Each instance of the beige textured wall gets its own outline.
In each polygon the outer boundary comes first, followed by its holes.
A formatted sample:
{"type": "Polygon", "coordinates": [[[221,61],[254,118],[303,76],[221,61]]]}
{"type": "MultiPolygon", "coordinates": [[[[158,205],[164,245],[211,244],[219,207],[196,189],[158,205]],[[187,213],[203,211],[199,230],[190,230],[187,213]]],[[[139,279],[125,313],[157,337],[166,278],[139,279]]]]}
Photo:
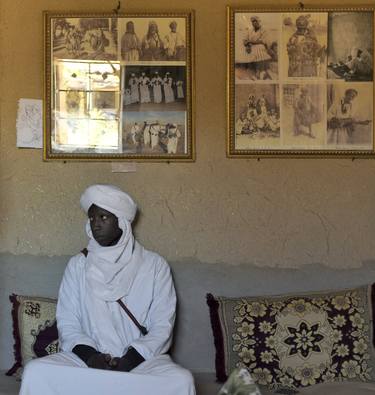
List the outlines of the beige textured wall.
{"type": "MultiPolygon", "coordinates": [[[[137,237],[147,247],[156,250],[170,260],[189,258],[211,263],[226,262],[230,264],[249,263],[266,266],[294,267],[311,263],[320,263],[339,268],[360,266],[363,261],[375,260],[375,160],[264,159],[260,160],[227,159],[225,155],[225,56],[226,0],[182,0],[175,3],[175,9],[196,9],[196,143],[197,162],[189,164],[138,164],[136,174],[112,174],[109,163],[43,163],[41,150],[16,149],[15,127],[18,98],[43,98],[43,59],[42,10],[83,11],[107,11],[116,6],[117,1],[49,0],[0,0],[1,139],[0,162],[0,251],[13,254],[54,255],[74,254],[85,245],[84,218],[78,203],[82,190],[91,183],[114,183],[127,190],[140,205],[140,216],[136,228],[137,237]]],[[[131,10],[152,9],[157,11],[168,10],[171,0],[124,2],[131,10]]],[[[236,1],[237,5],[251,5],[251,1],[236,1]]]]}

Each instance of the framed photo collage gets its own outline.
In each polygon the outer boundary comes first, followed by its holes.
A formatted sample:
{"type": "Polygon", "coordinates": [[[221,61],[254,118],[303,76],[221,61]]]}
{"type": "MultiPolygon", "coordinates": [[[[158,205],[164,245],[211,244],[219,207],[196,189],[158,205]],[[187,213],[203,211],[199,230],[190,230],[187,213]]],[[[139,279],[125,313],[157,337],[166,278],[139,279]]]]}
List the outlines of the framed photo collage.
{"type": "Polygon", "coordinates": [[[229,157],[274,156],[372,156],[374,152],[374,124],[373,119],[374,99],[374,67],[374,10],[369,8],[333,9],[277,9],[269,10],[228,8],[228,126],[227,153],[229,157]]]}
{"type": "Polygon", "coordinates": [[[171,14],[77,15],[60,15],[45,13],[45,31],[46,39],[45,62],[46,72],[45,129],[45,159],[110,160],[141,160],[168,161],[175,160],[190,161],[194,159],[193,99],[193,76],[192,13],[171,14]]]}

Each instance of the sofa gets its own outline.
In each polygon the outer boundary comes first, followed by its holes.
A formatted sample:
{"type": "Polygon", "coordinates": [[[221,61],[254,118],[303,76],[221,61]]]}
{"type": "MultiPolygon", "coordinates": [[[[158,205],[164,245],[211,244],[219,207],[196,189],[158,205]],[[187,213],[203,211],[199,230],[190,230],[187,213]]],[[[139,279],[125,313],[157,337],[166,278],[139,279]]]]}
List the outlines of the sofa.
{"type": "MultiPolygon", "coordinates": [[[[307,265],[297,269],[262,268],[251,265],[208,264],[188,260],[177,262],[170,262],[175,282],[178,298],[178,307],[172,354],[175,361],[193,372],[198,395],[216,395],[222,385],[215,380],[215,350],[206,298],[207,293],[225,296],[253,296],[347,288],[363,285],[375,281],[375,266],[373,262],[367,262],[359,269],[334,270],[318,265],[307,265]]],[[[20,383],[13,377],[8,377],[3,373],[11,367],[14,361],[11,310],[9,295],[13,293],[24,295],[56,298],[60,281],[69,256],[52,257],[24,255],[16,256],[8,254],[0,254],[0,295],[2,302],[0,306],[0,395],[13,395],[18,393],[20,383]]],[[[366,383],[333,383],[316,385],[302,390],[300,394],[353,394],[357,395],[375,393],[375,385],[366,383]]],[[[268,395],[273,392],[262,388],[262,395],[268,395]]]]}

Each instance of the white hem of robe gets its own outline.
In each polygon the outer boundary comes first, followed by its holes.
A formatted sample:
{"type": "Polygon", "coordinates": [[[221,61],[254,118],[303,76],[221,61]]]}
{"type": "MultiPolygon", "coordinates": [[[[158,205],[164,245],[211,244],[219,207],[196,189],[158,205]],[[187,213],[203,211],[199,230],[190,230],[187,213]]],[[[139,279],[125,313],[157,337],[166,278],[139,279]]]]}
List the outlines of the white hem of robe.
{"type": "Polygon", "coordinates": [[[193,378],[189,371],[174,363],[168,355],[160,355],[144,362],[130,372],[117,372],[90,368],[77,356],[71,352],[62,352],[30,361],[26,366],[23,373],[21,389],[19,395],[105,395],[109,394],[114,395],[196,395],[193,378]]]}

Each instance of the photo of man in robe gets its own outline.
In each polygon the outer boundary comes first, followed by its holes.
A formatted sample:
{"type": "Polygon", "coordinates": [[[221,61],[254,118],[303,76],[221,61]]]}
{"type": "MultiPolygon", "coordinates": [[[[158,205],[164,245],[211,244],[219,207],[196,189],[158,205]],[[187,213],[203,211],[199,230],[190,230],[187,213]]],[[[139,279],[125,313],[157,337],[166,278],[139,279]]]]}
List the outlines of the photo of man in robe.
{"type": "Polygon", "coordinates": [[[177,31],[177,21],[173,21],[169,24],[170,32],[165,36],[164,43],[164,48],[167,60],[172,60],[181,61],[185,60],[186,56],[186,50],[185,41],[183,35],[177,31]]]}
{"type": "Polygon", "coordinates": [[[135,103],[139,103],[140,101],[139,82],[139,78],[137,78],[135,73],[131,73],[131,77],[129,80],[129,84],[131,92],[131,104],[135,103]]]}
{"type": "Polygon", "coordinates": [[[166,104],[167,103],[172,103],[175,101],[175,97],[173,87],[173,78],[171,77],[169,72],[168,71],[163,79],[164,99],[166,104]]]}
{"type": "Polygon", "coordinates": [[[151,80],[151,84],[153,91],[153,102],[156,103],[161,103],[162,101],[162,85],[163,81],[158,72],[156,71],[153,78],[151,80]]]}
{"type": "Polygon", "coordinates": [[[130,196],[115,186],[107,185],[92,185],[85,190],[80,199],[81,206],[88,217],[85,228],[89,241],[86,249],[71,258],[66,268],[60,287],[56,312],[60,352],[30,361],[24,368],[20,395],[64,394],[97,395],[109,394],[113,395],[134,394],[195,395],[194,381],[190,372],[174,363],[167,353],[171,345],[176,311],[176,295],[170,269],[166,261],[156,253],[147,250],[133,237],[132,224],[138,207],[130,196]]]}
{"type": "Polygon", "coordinates": [[[144,72],[143,72],[140,77],[139,79],[140,95],[140,103],[149,103],[151,102],[150,91],[150,81],[149,76],[148,78],[144,72]]]}
{"type": "Polygon", "coordinates": [[[339,100],[334,100],[328,110],[327,121],[327,134],[328,144],[338,146],[352,145],[360,142],[360,135],[364,133],[368,135],[371,134],[371,119],[365,119],[364,114],[360,114],[359,108],[355,104],[358,97],[358,90],[353,88],[349,88],[344,91],[344,96],[339,98],[339,100]]]}
{"type": "Polygon", "coordinates": [[[170,154],[176,154],[177,152],[178,141],[181,136],[181,132],[179,131],[178,126],[177,124],[169,124],[171,125],[167,125],[167,132],[166,130],[167,138],[167,153],[170,154]]]}
{"type": "Polygon", "coordinates": [[[121,39],[121,54],[122,60],[129,61],[138,61],[140,56],[141,43],[138,37],[135,32],[134,27],[134,22],[129,20],[126,24],[126,30],[121,39]]]}
{"type": "Polygon", "coordinates": [[[310,14],[305,14],[297,16],[294,27],[292,17],[284,17],[284,29],[286,28],[290,31],[295,30],[289,38],[287,42],[286,48],[288,59],[288,77],[324,77],[323,69],[326,52],[326,34],[324,22],[322,22],[322,16],[314,21],[310,14]],[[322,36],[321,41],[324,41],[324,46],[319,42],[317,32],[322,36]],[[318,24],[317,22],[324,24],[318,24]]]}
{"type": "Polygon", "coordinates": [[[302,134],[306,135],[311,138],[315,138],[313,131],[313,124],[320,122],[320,117],[317,108],[313,103],[310,96],[307,87],[301,87],[299,96],[296,100],[294,104],[294,126],[293,131],[295,136],[302,134]]]}
{"type": "Polygon", "coordinates": [[[283,142],[286,147],[301,147],[301,149],[314,147],[315,149],[326,148],[326,114],[327,110],[326,93],[326,87],[325,83],[311,82],[310,83],[286,84],[282,85],[282,103],[281,108],[282,114],[282,123],[281,127],[283,138],[283,142]]]}
{"type": "Polygon", "coordinates": [[[235,48],[236,78],[242,80],[272,80],[278,78],[278,23],[279,17],[273,14],[255,14],[239,13],[236,17],[236,39],[235,48]]]}
{"type": "Polygon", "coordinates": [[[158,24],[154,21],[149,22],[148,30],[145,36],[143,37],[141,45],[141,51],[142,49],[140,60],[145,61],[159,61],[164,60],[164,47],[163,42],[159,34],[158,24]]]}

